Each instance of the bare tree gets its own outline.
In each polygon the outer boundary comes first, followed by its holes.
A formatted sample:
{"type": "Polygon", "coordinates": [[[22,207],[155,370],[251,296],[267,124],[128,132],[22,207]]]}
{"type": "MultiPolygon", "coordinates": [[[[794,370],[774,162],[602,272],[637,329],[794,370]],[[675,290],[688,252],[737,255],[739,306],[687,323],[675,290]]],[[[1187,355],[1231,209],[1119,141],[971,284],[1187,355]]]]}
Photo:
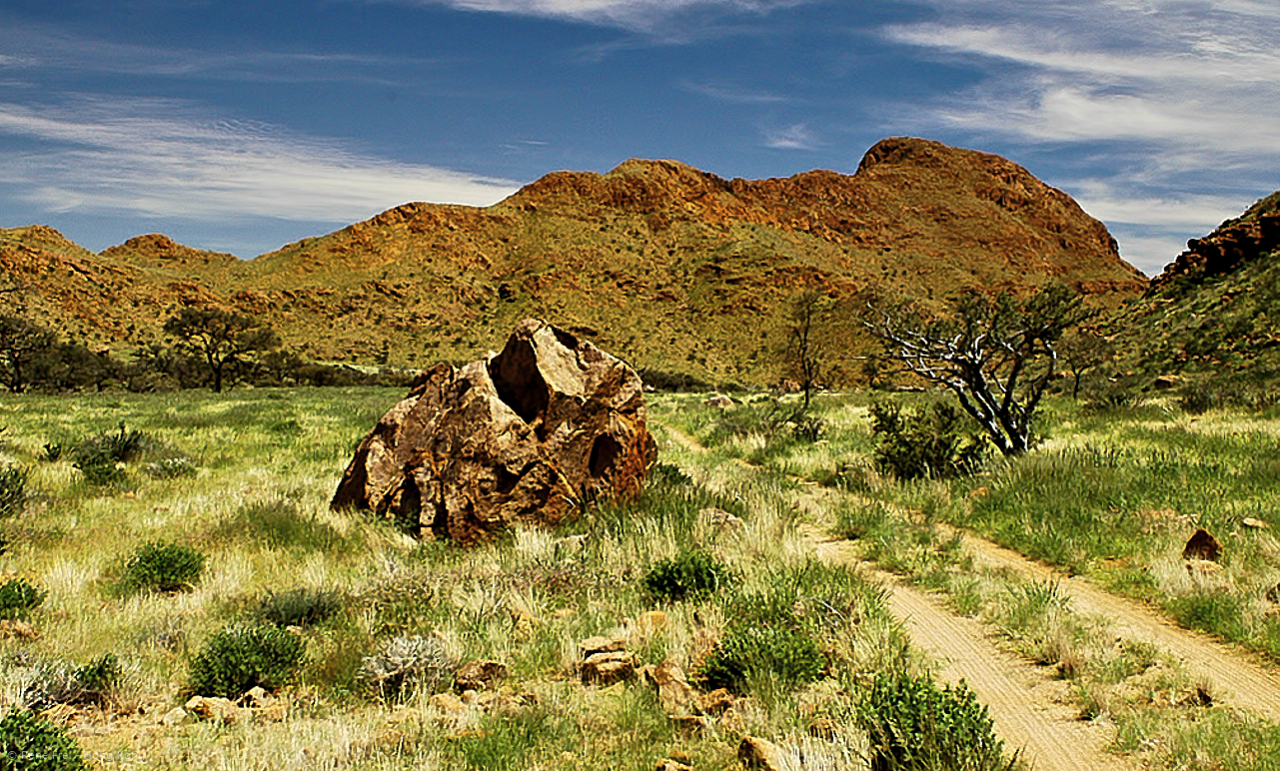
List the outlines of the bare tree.
{"type": "Polygon", "coordinates": [[[813,393],[819,386],[822,367],[822,350],[815,338],[815,326],[826,301],[826,296],[817,290],[807,289],[792,300],[788,315],[788,339],[784,354],[784,361],[788,374],[796,378],[803,392],[803,404],[799,414],[803,414],[808,411],[813,393]]]}
{"type": "Polygon", "coordinates": [[[1023,302],[1007,291],[992,295],[972,291],[961,297],[950,314],[933,317],[907,303],[888,307],[869,300],[862,324],[885,346],[885,357],[902,365],[909,371],[954,393],[965,411],[976,420],[1003,455],[1018,455],[1030,448],[1032,440],[1032,421],[1042,396],[1054,373],[1058,357],[1056,348],[1064,332],[1088,316],[1080,296],[1062,284],[1048,284],[1023,302]]]}

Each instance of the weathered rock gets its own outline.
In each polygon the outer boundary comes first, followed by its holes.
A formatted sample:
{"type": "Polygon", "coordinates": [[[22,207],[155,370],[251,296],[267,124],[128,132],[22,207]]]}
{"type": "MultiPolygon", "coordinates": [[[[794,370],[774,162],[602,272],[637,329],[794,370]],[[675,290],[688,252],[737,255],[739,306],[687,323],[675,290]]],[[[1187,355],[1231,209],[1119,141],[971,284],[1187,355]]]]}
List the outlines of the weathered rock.
{"type": "Polygon", "coordinates": [[[626,648],[626,639],[617,637],[604,637],[598,636],[582,641],[579,645],[582,656],[579,671],[582,682],[589,685],[607,686],[635,677],[635,657],[626,648]]]}
{"type": "Polygon", "coordinates": [[[455,674],[454,681],[454,690],[460,693],[470,690],[475,691],[485,690],[493,687],[495,683],[507,677],[508,669],[506,665],[497,661],[473,661],[462,665],[455,674]]]}
{"type": "Polygon", "coordinates": [[[682,669],[677,663],[668,660],[654,666],[646,666],[643,671],[645,680],[656,689],[661,706],[668,714],[686,712],[697,699],[697,692],[688,682],[682,669]]]}
{"type": "Polygon", "coordinates": [[[531,319],[521,322],[501,353],[486,361],[476,361],[457,369],[444,362],[421,374],[408,395],[381,419],[359,446],[333,498],[332,508],[356,507],[389,517],[422,536],[447,537],[463,544],[485,540],[512,523],[555,524],[575,512],[581,502],[603,497],[635,496],[658,450],[647,428],[641,379],[630,367],[591,344],[545,322],[531,319]]]}
{"type": "Polygon", "coordinates": [[[760,771],[782,771],[784,763],[780,750],[772,743],[766,740],[749,736],[745,736],[739,746],[738,751],[739,761],[748,769],[754,769],[760,771]]]}
{"type": "Polygon", "coordinates": [[[667,758],[658,761],[655,766],[655,771],[695,771],[691,765],[672,758],[667,758]]]}
{"type": "Polygon", "coordinates": [[[240,707],[230,700],[222,697],[210,697],[194,696],[183,705],[187,713],[203,720],[211,720],[227,724],[246,723],[252,718],[253,712],[250,708],[240,707]]]}
{"type": "Polygon", "coordinates": [[[1215,561],[1221,556],[1222,548],[1218,540],[1205,529],[1201,528],[1196,530],[1185,546],[1182,555],[1184,560],[1200,560],[1215,561]]]}
{"type": "Polygon", "coordinates": [[[715,507],[709,507],[698,510],[699,516],[705,518],[711,526],[717,529],[728,530],[734,530],[742,527],[744,523],[739,517],[725,510],[715,507]]]}

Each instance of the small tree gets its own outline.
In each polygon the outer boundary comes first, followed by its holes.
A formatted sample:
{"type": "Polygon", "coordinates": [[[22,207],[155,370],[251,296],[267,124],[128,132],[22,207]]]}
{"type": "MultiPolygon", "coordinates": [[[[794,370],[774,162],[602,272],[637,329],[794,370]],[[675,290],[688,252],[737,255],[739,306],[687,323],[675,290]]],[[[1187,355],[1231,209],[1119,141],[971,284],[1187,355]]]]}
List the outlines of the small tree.
{"type": "Polygon", "coordinates": [[[1058,356],[1055,348],[1065,331],[1088,316],[1080,296],[1062,284],[1048,284],[1023,302],[1007,291],[992,295],[972,291],[961,297],[950,314],[932,317],[906,303],[890,308],[869,301],[862,324],[885,346],[885,357],[902,365],[909,371],[954,393],[965,411],[975,419],[1004,455],[1017,455],[1031,446],[1032,420],[1045,389],[1054,374],[1058,356]]]}
{"type": "Polygon", "coordinates": [[[783,355],[787,373],[797,379],[803,394],[803,404],[799,414],[808,412],[812,394],[819,385],[822,367],[822,350],[815,338],[815,327],[826,300],[825,294],[813,289],[807,289],[792,300],[788,315],[788,340],[783,355]]]}
{"type": "Polygon", "coordinates": [[[220,309],[204,307],[200,308],[185,308],[165,322],[164,331],[177,340],[177,348],[203,360],[209,371],[208,384],[214,392],[220,393],[227,381],[234,383],[242,374],[242,367],[258,355],[279,347],[279,338],[273,330],[254,318],[220,309]]]}
{"type": "Polygon", "coordinates": [[[36,363],[58,341],[54,333],[18,316],[5,314],[0,316],[0,378],[11,392],[18,393],[25,391],[31,385],[36,363]]]}

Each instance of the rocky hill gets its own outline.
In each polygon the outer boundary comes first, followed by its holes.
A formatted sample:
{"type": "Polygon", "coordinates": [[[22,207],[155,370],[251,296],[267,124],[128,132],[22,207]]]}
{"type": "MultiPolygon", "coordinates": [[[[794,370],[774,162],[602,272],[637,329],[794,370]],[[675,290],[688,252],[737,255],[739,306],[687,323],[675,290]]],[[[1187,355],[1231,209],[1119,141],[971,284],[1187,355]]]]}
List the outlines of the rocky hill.
{"type": "Polygon", "coordinates": [[[410,203],[325,236],[300,241],[249,261],[183,247],[160,235],[142,236],[94,255],[41,226],[0,231],[0,271],[27,287],[22,300],[37,319],[93,344],[125,348],[159,340],[162,321],[181,305],[212,304],[267,317],[290,346],[314,359],[424,366],[438,359],[469,360],[498,344],[521,317],[538,316],[572,329],[641,367],[720,381],[765,382],[777,376],[776,353],[787,302],[804,288],[820,289],[838,301],[867,286],[938,300],[968,286],[1029,287],[1051,279],[1065,281],[1110,306],[1144,291],[1146,279],[1119,257],[1115,242],[1102,224],[1086,215],[1073,200],[1007,159],[918,139],[894,138],[871,147],[854,176],[818,170],[783,179],[727,180],[673,161],[629,160],[607,174],[559,172],[542,177],[491,208],[410,203]]]}
{"type": "Polygon", "coordinates": [[[1131,374],[1148,381],[1157,377],[1190,385],[1212,381],[1215,389],[1234,388],[1240,393],[1280,383],[1280,262],[1280,191],[1260,200],[1238,218],[1226,221],[1206,237],[1191,240],[1183,253],[1151,282],[1150,290],[1111,320],[1109,334],[1118,343],[1124,365],[1131,374]]]}

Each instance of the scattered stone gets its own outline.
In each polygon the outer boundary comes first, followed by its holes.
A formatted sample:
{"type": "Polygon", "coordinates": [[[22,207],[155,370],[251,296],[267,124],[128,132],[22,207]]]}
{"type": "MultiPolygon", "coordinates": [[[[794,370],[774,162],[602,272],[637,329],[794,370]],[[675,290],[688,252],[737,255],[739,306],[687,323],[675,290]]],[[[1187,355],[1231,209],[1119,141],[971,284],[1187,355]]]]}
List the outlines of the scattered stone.
{"type": "Polygon", "coordinates": [[[1270,524],[1265,521],[1251,517],[1247,517],[1243,519],[1242,524],[1246,527],[1253,529],[1268,529],[1270,524]]]}
{"type": "Polygon", "coordinates": [[[630,497],[638,494],[645,475],[657,457],[656,443],[647,428],[642,381],[628,365],[568,332],[536,319],[521,321],[499,355],[457,368],[442,362],[419,376],[406,398],[387,412],[360,444],[331,501],[332,508],[363,508],[414,529],[421,536],[448,538],[463,544],[486,541],[514,522],[553,525],[577,513],[582,503],[603,497],[630,497]]]}
{"type": "Polygon", "coordinates": [[[736,701],[732,694],[727,689],[719,688],[699,696],[699,708],[702,713],[712,715],[718,715],[733,707],[736,701]]]}
{"type": "Polygon", "coordinates": [[[595,636],[579,642],[579,647],[581,654],[584,659],[594,654],[622,651],[626,650],[626,639],[622,637],[613,637],[595,636]]]}
{"type": "Polygon", "coordinates": [[[692,766],[672,758],[659,760],[655,766],[655,771],[694,771],[692,766]]]}
{"type": "Polygon", "coordinates": [[[704,401],[705,405],[722,409],[734,406],[735,402],[732,398],[721,394],[715,394],[704,401]]]}
{"type": "Polygon", "coordinates": [[[743,526],[743,522],[740,518],[725,510],[713,507],[699,509],[699,516],[706,519],[712,526],[718,529],[737,529],[743,526]]]}
{"type": "Polygon", "coordinates": [[[608,686],[635,677],[635,660],[633,655],[626,651],[596,653],[588,657],[582,662],[580,672],[583,683],[600,686],[608,686]]]}
{"type": "Polygon", "coordinates": [[[1182,555],[1184,560],[1191,560],[1195,559],[1211,561],[1217,561],[1221,555],[1222,548],[1219,542],[1206,530],[1202,528],[1196,530],[1185,546],[1182,555]]]}
{"type": "Polygon", "coordinates": [[[458,697],[451,693],[438,693],[431,696],[428,703],[433,708],[442,713],[455,716],[460,715],[468,711],[467,707],[458,697]]]}
{"type": "Polygon", "coordinates": [[[460,693],[468,690],[479,691],[493,688],[495,684],[508,676],[508,669],[506,665],[497,661],[473,661],[462,665],[455,674],[454,683],[454,690],[460,693]]]}
{"type": "Polygon", "coordinates": [[[1217,563],[1209,560],[1199,559],[1191,559],[1186,561],[1186,568],[1189,574],[1205,577],[1221,573],[1224,569],[1217,563]]]}
{"type": "Polygon", "coordinates": [[[784,761],[781,753],[777,746],[766,740],[750,736],[745,736],[739,746],[738,751],[738,759],[746,768],[761,771],[781,771],[784,767],[784,761]]]}
{"type": "Polygon", "coordinates": [[[186,724],[192,722],[192,716],[183,707],[174,707],[161,717],[160,722],[162,725],[171,727],[186,724]]]}
{"type": "Polygon", "coordinates": [[[645,680],[657,690],[659,701],[662,706],[669,714],[686,712],[697,699],[698,693],[688,682],[682,669],[677,663],[667,660],[655,666],[646,666],[643,671],[645,680]]]}
{"type": "Polygon", "coordinates": [[[21,620],[5,619],[0,621],[0,637],[7,638],[14,638],[26,640],[32,640],[39,637],[39,633],[31,623],[21,620]]]}
{"type": "Polygon", "coordinates": [[[645,640],[651,639],[661,632],[665,631],[669,623],[668,615],[662,611],[656,610],[643,613],[637,619],[634,626],[636,633],[645,640]]]}
{"type": "Polygon", "coordinates": [[[707,719],[701,716],[691,715],[678,715],[669,717],[677,731],[682,737],[689,738],[703,733],[707,727],[708,723],[707,719]]]}
{"type": "Polygon", "coordinates": [[[1266,599],[1273,603],[1280,603],[1280,582],[1278,584],[1268,589],[1265,595],[1266,599]]]}
{"type": "Polygon", "coordinates": [[[193,696],[183,707],[187,712],[201,720],[210,720],[226,724],[247,723],[252,717],[253,709],[238,706],[230,700],[222,697],[211,697],[193,696]]]}

